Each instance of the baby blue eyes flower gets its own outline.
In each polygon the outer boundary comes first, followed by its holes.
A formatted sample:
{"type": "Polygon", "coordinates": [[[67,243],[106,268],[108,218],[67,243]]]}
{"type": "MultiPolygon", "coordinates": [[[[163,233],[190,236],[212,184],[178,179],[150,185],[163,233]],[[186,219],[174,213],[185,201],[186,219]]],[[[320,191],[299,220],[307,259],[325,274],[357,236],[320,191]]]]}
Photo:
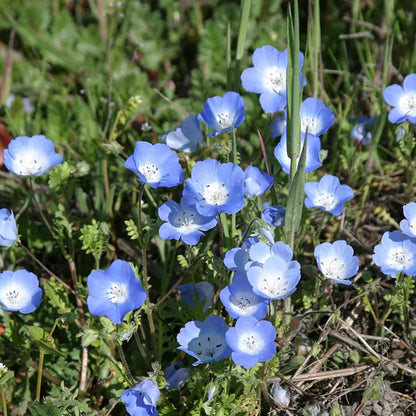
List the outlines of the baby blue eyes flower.
{"type": "Polygon", "coordinates": [[[220,299],[226,310],[233,318],[238,318],[242,316],[252,316],[257,319],[263,319],[267,313],[269,300],[257,295],[253,291],[252,287],[248,281],[245,273],[236,273],[231,284],[231,285],[225,287],[220,293],[220,299]]]}
{"type": "Polygon", "coordinates": [[[183,197],[180,204],[179,204],[174,201],[168,201],[159,207],[158,214],[161,220],[166,221],[165,223],[160,226],[159,233],[160,237],[165,240],[173,239],[178,240],[181,238],[186,244],[193,245],[198,244],[200,237],[205,234],[201,231],[206,231],[215,227],[217,223],[216,215],[206,216],[199,214],[194,205],[191,205],[189,200],[183,197]]]}
{"type": "Polygon", "coordinates": [[[167,144],[170,148],[187,153],[195,152],[197,147],[198,146],[202,146],[202,142],[203,138],[200,123],[197,116],[191,114],[184,120],[182,124],[173,131],[167,133],[161,137],[161,141],[167,144]]]}
{"type": "Polygon", "coordinates": [[[191,178],[185,181],[186,185],[183,192],[183,196],[194,201],[197,210],[201,215],[210,216],[222,213],[232,214],[238,212],[244,205],[244,200],[243,185],[245,178],[244,173],[240,167],[230,162],[222,164],[216,160],[212,159],[208,159],[203,161],[198,161],[192,169],[191,178]]]}
{"type": "Polygon", "coordinates": [[[343,240],[340,240],[333,243],[326,242],[317,246],[314,251],[314,255],[319,269],[325,278],[331,279],[338,283],[341,283],[345,285],[352,285],[351,281],[347,280],[356,274],[358,270],[359,259],[354,254],[353,248],[343,240]]]}
{"type": "Polygon", "coordinates": [[[180,345],[178,349],[183,351],[197,359],[193,364],[194,366],[214,361],[218,361],[229,356],[231,352],[225,339],[225,334],[228,328],[223,318],[215,315],[207,317],[204,322],[198,321],[190,321],[182,328],[177,336],[177,340],[180,345]]]}
{"type": "Polygon", "coordinates": [[[4,163],[8,170],[17,176],[33,177],[41,175],[53,167],[62,163],[63,157],[55,151],[54,143],[43,135],[36,135],[32,137],[22,136],[17,137],[10,142],[7,149],[4,150],[4,163]]]}
{"type": "Polygon", "coordinates": [[[276,227],[280,227],[284,225],[286,209],[284,207],[277,205],[272,206],[271,207],[270,202],[265,201],[263,205],[262,219],[268,222],[271,226],[276,227]]]}
{"type": "Polygon", "coordinates": [[[126,390],[121,396],[121,399],[125,405],[127,411],[130,416],[157,416],[158,412],[155,406],[160,395],[160,391],[154,382],[148,379],[145,379],[134,387],[126,390]]]}
{"type": "Polygon", "coordinates": [[[134,153],[125,161],[125,167],[136,173],[138,181],[147,184],[152,188],[165,187],[172,187],[181,184],[184,179],[182,168],[179,162],[178,157],[174,151],[169,148],[166,144],[160,143],[153,145],[147,142],[140,141],[136,143],[134,153]]]}
{"type": "Polygon", "coordinates": [[[15,220],[13,213],[8,211],[8,209],[4,208],[0,210],[0,246],[4,247],[8,247],[14,244],[18,238],[16,221],[15,220]]]}
{"type": "Polygon", "coordinates": [[[191,369],[183,367],[183,363],[180,361],[167,367],[164,371],[164,376],[167,382],[166,387],[167,390],[178,390],[182,388],[189,380],[191,376],[191,369]]]}
{"type": "Polygon", "coordinates": [[[203,110],[198,117],[207,125],[215,131],[207,135],[214,137],[221,133],[235,129],[245,120],[244,100],[237,92],[230,91],[225,93],[223,97],[215,96],[207,99],[203,106],[203,110]]]}
{"type": "Polygon", "coordinates": [[[244,171],[245,175],[245,179],[243,187],[244,195],[245,197],[249,198],[262,195],[273,185],[274,181],[273,177],[266,173],[262,173],[257,167],[249,166],[244,171]]]}
{"type": "Polygon", "coordinates": [[[214,287],[210,282],[206,281],[202,281],[195,284],[190,283],[183,285],[179,285],[178,289],[181,295],[181,299],[188,305],[195,305],[194,300],[195,295],[199,302],[200,303],[204,303],[203,311],[205,311],[212,306],[212,300],[214,296],[214,287]]]}
{"type": "Polygon", "coordinates": [[[39,286],[39,281],[36,275],[24,269],[14,271],[5,271],[0,274],[0,308],[9,311],[19,311],[20,313],[27,314],[32,312],[38,308],[41,302],[42,294],[42,290],[39,286]]]}
{"type": "MultiPolygon", "coordinates": [[[[286,93],[286,71],[288,64],[288,53],[287,49],[281,52],[269,45],[267,45],[255,50],[252,58],[254,67],[247,68],[242,72],[241,77],[242,85],[247,91],[260,94],[260,103],[263,110],[268,113],[274,113],[283,109],[286,105],[287,98],[286,93]]],[[[302,53],[300,53],[299,66],[301,70],[304,58],[302,53]]],[[[303,74],[299,73],[299,83],[302,84],[303,74]]]]}
{"type": "Polygon", "coordinates": [[[403,87],[397,84],[390,85],[384,90],[383,95],[385,100],[390,106],[394,107],[389,113],[388,120],[393,123],[400,123],[408,119],[412,124],[416,124],[416,74],[408,74],[403,81],[403,87]]]}
{"type": "Polygon", "coordinates": [[[87,302],[89,310],[92,315],[105,315],[112,321],[117,324],[121,324],[126,314],[140,307],[144,302],[146,298],[146,293],[142,287],[140,280],[136,278],[134,271],[128,262],[121,260],[115,260],[107,270],[94,270],[88,277],[87,283],[89,291],[87,302]]]}
{"type": "MultiPolygon", "coordinates": [[[[322,166],[320,158],[321,143],[320,138],[312,134],[308,134],[307,139],[307,148],[306,161],[305,172],[308,173],[322,166]]],[[[288,174],[290,173],[290,168],[291,160],[287,153],[287,142],[286,131],[282,136],[279,144],[275,147],[274,151],[274,155],[280,164],[284,172],[288,174]]],[[[301,133],[301,147],[303,147],[305,140],[305,133],[301,133]]],[[[300,156],[296,159],[296,163],[299,163],[300,156]]]]}
{"type": "Polygon", "coordinates": [[[259,362],[263,362],[269,360],[276,352],[276,346],[275,341],[276,335],[276,331],[272,324],[268,321],[260,321],[250,316],[239,318],[236,322],[235,327],[229,329],[225,335],[228,344],[232,350],[231,356],[234,363],[248,369],[252,367],[259,362]]]}
{"type": "Polygon", "coordinates": [[[381,244],[375,246],[372,258],[376,265],[380,267],[383,273],[396,279],[398,273],[402,272],[409,276],[413,276],[416,275],[416,240],[405,235],[396,229],[395,231],[383,233],[381,244]]]}
{"type": "Polygon", "coordinates": [[[351,200],[354,196],[352,188],[347,185],[341,185],[339,179],[332,175],[324,175],[319,182],[309,182],[305,183],[305,193],[307,197],[305,200],[305,206],[308,208],[317,208],[335,215],[340,215],[343,210],[343,204],[347,201],[351,200]]]}
{"type": "Polygon", "coordinates": [[[372,138],[372,131],[375,125],[376,117],[372,117],[370,118],[366,116],[360,116],[357,123],[351,131],[351,136],[359,143],[365,145],[370,145],[372,138]]]}
{"type": "Polygon", "coordinates": [[[275,139],[276,137],[280,137],[284,132],[286,127],[286,117],[284,116],[278,116],[273,119],[271,123],[271,129],[270,138],[275,139]]]}
{"type": "Polygon", "coordinates": [[[320,136],[328,130],[332,124],[335,118],[333,111],[329,108],[327,108],[321,100],[311,97],[309,97],[302,102],[300,111],[301,131],[305,133],[308,131],[308,134],[312,134],[316,136],[320,136]]]}
{"type": "Polygon", "coordinates": [[[409,203],[403,207],[403,211],[405,219],[404,219],[400,222],[400,226],[403,233],[408,236],[412,238],[416,238],[416,203],[414,202],[410,202],[412,203],[409,203]]]}
{"type": "Polygon", "coordinates": [[[260,296],[269,299],[281,299],[290,295],[296,291],[296,287],[300,279],[300,266],[299,262],[291,260],[293,255],[292,251],[288,245],[281,242],[277,242],[271,246],[260,242],[250,247],[249,254],[253,262],[246,266],[248,279],[253,288],[253,291],[260,296]]]}

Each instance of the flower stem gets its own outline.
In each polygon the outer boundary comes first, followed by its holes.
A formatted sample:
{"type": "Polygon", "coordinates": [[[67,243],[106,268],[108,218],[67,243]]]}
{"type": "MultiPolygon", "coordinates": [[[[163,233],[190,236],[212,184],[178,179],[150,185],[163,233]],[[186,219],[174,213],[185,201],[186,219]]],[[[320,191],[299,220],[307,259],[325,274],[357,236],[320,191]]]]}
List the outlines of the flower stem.
{"type": "Polygon", "coordinates": [[[5,394],[5,390],[4,385],[1,385],[0,388],[0,392],[2,400],[2,404],[3,414],[5,416],[7,416],[7,406],[5,394]]]}
{"type": "Polygon", "coordinates": [[[122,345],[121,345],[117,343],[118,344],[116,344],[120,359],[126,372],[127,376],[129,380],[130,386],[133,386],[134,384],[134,380],[133,376],[129,367],[123,350],[122,345]]]}
{"type": "Polygon", "coordinates": [[[36,396],[36,400],[40,402],[41,386],[42,377],[44,358],[44,354],[41,350],[39,354],[38,374],[37,379],[36,396]]]}
{"type": "Polygon", "coordinates": [[[142,251],[142,273],[143,287],[146,293],[145,308],[147,314],[148,320],[152,341],[154,355],[156,360],[158,360],[158,351],[155,327],[152,314],[152,309],[150,300],[149,295],[148,278],[147,273],[147,252],[144,239],[144,235],[142,227],[142,200],[145,187],[145,184],[141,184],[139,192],[138,209],[138,221],[139,243],[141,247],[142,251]]]}

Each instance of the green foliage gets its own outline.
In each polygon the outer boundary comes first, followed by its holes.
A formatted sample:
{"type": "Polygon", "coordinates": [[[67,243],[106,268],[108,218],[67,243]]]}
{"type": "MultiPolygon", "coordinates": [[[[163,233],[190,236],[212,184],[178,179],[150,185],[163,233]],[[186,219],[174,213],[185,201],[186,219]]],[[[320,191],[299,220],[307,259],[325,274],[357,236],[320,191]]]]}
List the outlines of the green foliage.
{"type": "Polygon", "coordinates": [[[98,415],[98,412],[90,408],[90,404],[88,399],[80,400],[78,397],[78,390],[75,386],[68,388],[61,382],[60,389],[60,396],[58,400],[51,401],[49,399],[42,402],[34,401],[30,404],[29,409],[32,416],[94,416],[98,415]]]}
{"type": "Polygon", "coordinates": [[[110,236],[110,227],[108,223],[103,222],[99,222],[93,219],[90,225],[86,224],[81,229],[81,235],[79,238],[82,243],[82,249],[88,254],[92,254],[96,260],[97,266],[100,259],[103,254],[108,248],[108,243],[110,236]]]}

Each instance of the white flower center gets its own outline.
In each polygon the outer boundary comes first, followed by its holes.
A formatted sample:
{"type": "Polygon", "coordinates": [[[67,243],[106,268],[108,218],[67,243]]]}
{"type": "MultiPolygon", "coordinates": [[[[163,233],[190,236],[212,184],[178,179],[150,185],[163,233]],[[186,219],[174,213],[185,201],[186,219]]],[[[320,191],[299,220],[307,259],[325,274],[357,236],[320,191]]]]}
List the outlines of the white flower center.
{"type": "Polygon", "coordinates": [[[146,165],[142,167],[140,167],[139,171],[146,179],[147,183],[152,183],[159,182],[162,176],[159,168],[153,164],[149,165],[146,165]]]}
{"type": "Polygon", "coordinates": [[[216,117],[217,121],[221,128],[225,129],[226,128],[232,127],[233,125],[234,120],[232,114],[228,112],[223,111],[223,112],[218,113],[216,117]]]}
{"type": "Polygon", "coordinates": [[[317,134],[321,128],[321,125],[320,120],[314,117],[302,117],[301,120],[301,131],[304,132],[309,131],[307,132],[311,134],[318,135],[317,134]]]}
{"type": "Polygon", "coordinates": [[[256,355],[257,354],[261,351],[263,347],[263,343],[261,339],[254,334],[250,333],[247,333],[242,336],[239,341],[239,345],[241,352],[252,355],[256,355]]]}
{"type": "Polygon", "coordinates": [[[403,95],[399,101],[399,106],[402,111],[406,114],[413,117],[416,117],[416,94],[414,93],[408,93],[403,95]]]}
{"type": "Polygon", "coordinates": [[[108,288],[106,292],[107,298],[110,302],[116,305],[122,304],[123,303],[127,300],[128,296],[128,290],[127,285],[119,283],[112,283],[112,285],[108,288]]]}
{"type": "Polygon", "coordinates": [[[286,90],[286,70],[282,70],[277,67],[272,67],[265,71],[263,80],[265,88],[277,94],[280,94],[286,90]]]}
{"type": "Polygon", "coordinates": [[[197,230],[200,226],[196,223],[195,222],[194,213],[185,211],[183,211],[178,213],[175,219],[174,223],[180,233],[188,233],[197,230]]]}
{"type": "Polygon", "coordinates": [[[214,333],[209,334],[200,336],[189,343],[189,349],[195,353],[200,361],[210,361],[214,360],[219,356],[220,356],[226,346],[224,338],[219,335],[214,333]]]}
{"type": "Polygon", "coordinates": [[[288,281],[280,274],[272,274],[264,273],[263,281],[260,288],[263,293],[268,297],[273,298],[283,297],[288,290],[288,281]]]}
{"type": "Polygon", "coordinates": [[[414,257],[412,253],[403,249],[404,248],[397,248],[390,250],[388,253],[388,263],[393,267],[399,269],[405,269],[414,263],[414,257]]]}
{"type": "Polygon", "coordinates": [[[14,173],[21,175],[29,176],[31,175],[35,175],[42,171],[45,164],[45,159],[43,155],[34,150],[28,150],[18,155],[14,162],[14,173]]]}
{"type": "Polygon", "coordinates": [[[316,206],[322,206],[328,211],[334,208],[336,205],[338,201],[337,200],[334,196],[334,194],[325,192],[321,192],[315,200],[314,202],[316,206]]]}
{"type": "Polygon", "coordinates": [[[22,286],[11,285],[2,290],[0,297],[0,303],[4,305],[7,309],[14,310],[19,310],[26,306],[30,299],[26,291],[22,286]]]}
{"type": "Polygon", "coordinates": [[[252,301],[247,294],[241,293],[243,294],[235,295],[231,295],[230,299],[230,303],[234,306],[234,309],[238,311],[238,313],[245,316],[249,316],[253,314],[255,312],[257,305],[252,303],[252,301]]]}
{"type": "Polygon", "coordinates": [[[217,182],[206,185],[203,192],[203,197],[206,202],[210,205],[216,205],[216,206],[225,204],[227,202],[229,195],[228,191],[224,183],[219,183],[217,182]]]}
{"type": "Polygon", "coordinates": [[[345,262],[341,259],[337,257],[328,257],[320,262],[321,267],[321,271],[324,276],[331,279],[344,279],[345,269],[345,262]]]}

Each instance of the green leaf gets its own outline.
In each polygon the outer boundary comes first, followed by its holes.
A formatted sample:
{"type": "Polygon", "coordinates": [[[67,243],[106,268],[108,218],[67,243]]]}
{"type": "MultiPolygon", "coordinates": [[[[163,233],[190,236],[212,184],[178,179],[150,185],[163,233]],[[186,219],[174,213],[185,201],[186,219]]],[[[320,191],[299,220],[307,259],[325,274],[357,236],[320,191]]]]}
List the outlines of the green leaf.
{"type": "Polygon", "coordinates": [[[304,199],[305,170],[307,149],[307,133],[306,135],[304,144],[298,166],[293,181],[290,186],[286,209],[285,223],[284,228],[286,236],[290,246],[293,247],[294,234],[300,225],[301,221],[304,199]]]}
{"type": "Polygon", "coordinates": [[[14,378],[14,372],[12,371],[7,370],[2,374],[0,376],[0,385],[2,385],[6,384],[9,380],[14,378]]]}
{"type": "Polygon", "coordinates": [[[178,255],[177,258],[178,262],[183,269],[185,269],[189,268],[189,264],[185,257],[182,255],[178,255]]]}
{"type": "Polygon", "coordinates": [[[32,326],[25,326],[32,338],[38,346],[39,350],[44,354],[57,354],[66,357],[66,354],[57,349],[54,339],[44,330],[40,327],[32,326]]]}
{"type": "Polygon", "coordinates": [[[38,401],[33,401],[29,406],[29,410],[31,415],[34,416],[62,416],[62,413],[58,406],[56,406],[52,401],[48,400],[41,403],[38,401]]]}
{"type": "Polygon", "coordinates": [[[138,240],[139,238],[139,233],[136,225],[134,221],[135,220],[130,219],[125,221],[127,233],[131,240],[138,240]]]}

